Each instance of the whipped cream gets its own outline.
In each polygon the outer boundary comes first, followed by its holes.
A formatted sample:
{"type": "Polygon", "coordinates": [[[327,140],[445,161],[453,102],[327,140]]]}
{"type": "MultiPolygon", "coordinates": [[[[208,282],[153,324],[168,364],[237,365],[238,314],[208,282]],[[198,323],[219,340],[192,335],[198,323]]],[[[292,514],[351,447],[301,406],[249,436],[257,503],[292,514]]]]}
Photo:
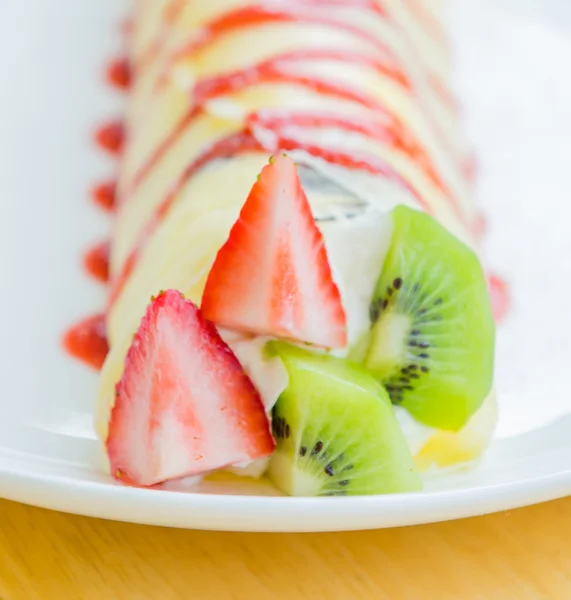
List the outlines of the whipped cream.
{"type": "Polygon", "coordinates": [[[414,456],[419,453],[432,436],[437,430],[421,423],[414,418],[406,409],[398,406],[394,406],[394,412],[400,427],[405,437],[412,455],[414,456]]]}
{"type": "Polygon", "coordinates": [[[218,332],[231,349],[259,392],[267,412],[270,412],[280,395],[286,388],[288,384],[288,374],[281,360],[277,357],[268,357],[264,350],[266,343],[271,339],[267,337],[255,337],[243,335],[232,331],[222,329],[218,332]]]}

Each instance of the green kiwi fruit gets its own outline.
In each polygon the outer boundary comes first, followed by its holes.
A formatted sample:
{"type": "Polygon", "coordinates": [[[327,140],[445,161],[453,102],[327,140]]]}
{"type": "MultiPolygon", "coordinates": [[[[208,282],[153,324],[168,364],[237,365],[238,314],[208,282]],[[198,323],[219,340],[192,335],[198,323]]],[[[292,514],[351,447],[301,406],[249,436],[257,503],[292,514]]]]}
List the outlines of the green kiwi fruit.
{"type": "Polygon", "coordinates": [[[393,402],[405,408],[418,420],[430,426],[453,431],[462,428],[481,405],[491,390],[493,375],[495,328],[486,280],[479,260],[475,253],[428,215],[400,205],[392,211],[393,233],[390,247],[370,307],[371,328],[370,343],[364,364],[385,386],[393,402]]]}
{"type": "Polygon", "coordinates": [[[405,439],[396,419],[389,397],[384,389],[366,369],[359,365],[326,355],[317,354],[283,342],[271,341],[266,348],[270,355],[281,357],[289,377],[288,386],[277,401],[272,413],[272,425],[277,447],[270,461],[269,476],[282,491],[292,496],[343,496],[415,491],[421,489],[421,482],[405,439]]]}

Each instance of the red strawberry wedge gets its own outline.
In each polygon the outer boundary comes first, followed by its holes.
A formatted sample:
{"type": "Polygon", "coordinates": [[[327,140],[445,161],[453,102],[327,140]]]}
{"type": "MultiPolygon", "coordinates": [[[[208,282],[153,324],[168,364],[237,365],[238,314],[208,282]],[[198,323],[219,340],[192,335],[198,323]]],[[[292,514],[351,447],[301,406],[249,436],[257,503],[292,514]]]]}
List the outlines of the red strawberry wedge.
{"type": "Polygon", "coordinates": [[[243,461],[270,455],[275,445],[260,396],[229,347],[223,342],[214,326],[202,318],[196,306],[174,290],[161,293],[150,305],[126,357],[124,374],[116,387],[116,399],[111,414],[106,444],[113,476],[128,485],[149,486],[175,478],[203,473],[243,461]]]}
{"type": "Polygon", "coordinates": [[[323,347],[344,347],[347,343],[345,315],[339,291],[334,281],[322,236],[316,225],[293,161],[282,154],[274,158],[262,171],[247,199],[226,243],[219,251],[206,283],[201,310],[205,318],[227,328],[314,344],[323,347]]]}

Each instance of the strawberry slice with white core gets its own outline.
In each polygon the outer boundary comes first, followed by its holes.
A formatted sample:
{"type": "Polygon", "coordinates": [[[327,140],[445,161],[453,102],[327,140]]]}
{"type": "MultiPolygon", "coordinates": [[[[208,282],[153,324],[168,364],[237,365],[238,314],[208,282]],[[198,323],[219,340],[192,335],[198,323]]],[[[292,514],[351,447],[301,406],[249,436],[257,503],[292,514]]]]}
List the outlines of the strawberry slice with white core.
{"type": "Polygon", "coordinates": [[[200,474],[233,464],[269,455],[275,447],[268,420],[260,396],[229,347],[223,342],[214,326],[202,318],[196,306],[176,291],[163,292],[151,302],[126,357],[124,374],[116,387],[116,399],[111,414],[106,444],[113,477],[130,485],[149,486],[171,479],[200,474]]]}
{"type": "Polygon", "coordinates": [[[263,170],[253,187],[225,244],[218,253],[207,281],[202,301],[201,311],[205,317],[220,326],[261,335],[286,338],[328,348],[345,347],[347,342],[346,317],[338,288],[335,284],[322,236],[316,224],[293,161],[284,154],[273,158],[263,170]]]}

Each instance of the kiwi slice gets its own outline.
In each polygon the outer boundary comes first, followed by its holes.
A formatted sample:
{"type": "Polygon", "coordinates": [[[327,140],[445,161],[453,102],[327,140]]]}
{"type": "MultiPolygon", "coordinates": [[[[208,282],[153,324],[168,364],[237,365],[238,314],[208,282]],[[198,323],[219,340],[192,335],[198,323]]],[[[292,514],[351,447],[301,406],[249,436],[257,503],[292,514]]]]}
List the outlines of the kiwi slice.
{"type": "Polygon", "coordinates": [[[364,364],[385,386],[393,403],[403,406],[418,420],[436,428],[454,431],[462,428],[481,405],[489,393],[492,386],[495,337],[495,328],[486,281],[480,262],[474,252],[429,216],[404,206],[399,206],[392,211],[393,237],[374,295],[370,310],[372,325],[369,349],[364,364]]]}
{"type": "Polygon", "coordinates": [[[281,357],[289,376],[288,386],[273,409],[273,432],[278,444],[270,462],[269,477],[283,492],[294,496],[336,496],[378,494],[412,491],[421,489],[421,482],[405,439],[396,419],[389,397],[385,390],[362,366],[329,356],[316,354],[283,342],[272,341],[268,345],[268,353],[281,357]]]}

